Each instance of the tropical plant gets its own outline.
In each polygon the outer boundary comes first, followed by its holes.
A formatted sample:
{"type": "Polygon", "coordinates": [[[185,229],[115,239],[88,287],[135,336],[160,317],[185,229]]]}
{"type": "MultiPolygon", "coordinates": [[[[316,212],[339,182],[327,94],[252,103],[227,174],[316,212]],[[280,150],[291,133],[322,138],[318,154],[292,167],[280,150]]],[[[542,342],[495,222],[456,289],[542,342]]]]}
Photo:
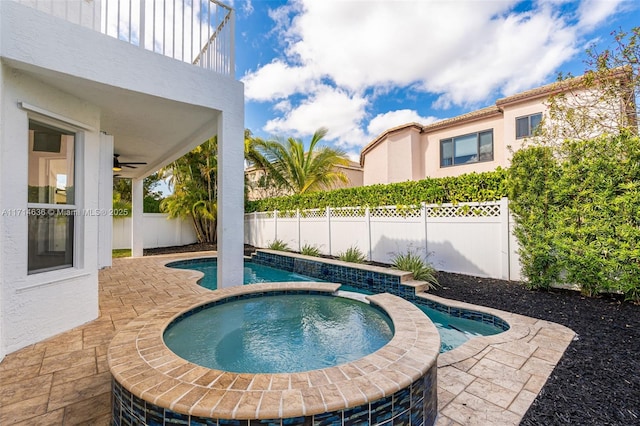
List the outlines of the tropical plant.
{"type": "Polygon", "coordinates": [[[320,250],[318,247],[306,244],[305,245],[301,247],[301,254],[309,256],[318,257],[320,256],[320,250]]]}
{"type": "Polygon", "coordinates": [[[269,244],[268,248],[272,250],[283,251],[288,251],[290,250],[286,242],[283,241],[278,239],[275,239],[274,241],[269,244]]]}
{"type": "Polygon", "coordinates": [[[415,280],[424,281],[428,284],[428,289],[435,289],[439,284],[436,275],[435,269],[431,264],[415,251],[409,248],[407,251],[403,253],[395,254],[392,259],[392,265],[393,269],[410,272],[412,273],[415,280]]]}
{"type": "Polygon", "coordinates": [[[265,165],[269,180],[287,193],[294,194],[302,194],[321,190],[330,189],[340,182],[348,182],[346,175],[336,169],[336,166],[349,164],[345,153],[339,150],[328,147],[319,147],[318,144],[327,133],[327,128],[320,128],[312,136],[308,150],[305,150],[303,141],[291,137],[285,140],[258,141],[258,148],[268,163],[265,165]]]}
{"type": "Polygon", "coordinates": [[[343,252],[338,253],[339,260],[352,263],[363,263],[367,260],[365,256],[358,247],[354,245],[349,248],[343,252]]]}
{"type": "Polygon", "coordinates": [[[587,57],[586,61],[587,69],[582,77],[574,78],[570,75],[560,75],[557,81],[558,91],[547,100],[548,116],[540,126],[538,139],[543,139],[545,144],[556,145],[565,140],[584,140],[603,135],[616,135],[638,131],[638,110],[637,99],[640,99],[640,27],[635,27],[630,32],[613,31],[613,46],[599,53],[592,47],[586,50],[587,57]]]}
{"type": "Polygon", "coordinates": [[[274,181],[268,171],[269,164],[262,153],[265,145],[265,141],[258,137],[254,137],[249,129],[246,129],[244,139],[245,175],[245,200],[247,200],[250,193],[254,193],[254,198],[274,197],[283,195],[287,192],[282,189],[280,184],[274,181]]]}
{"type": "Polygon", "coordinates": [[[491,201],[498,200],[507,195],[507,170],[499,168],[490,172],[464,174],[457,177],[429,178],[418,181],[409,181],[382,185],[380,184],[349,188],[344,188],[327,191],[248,201],[245,205],[245,212],[282,211],[287,211],[333,207],[341,207],[366,206],[373,207],[389,205],[404,206],[418,205],[423,202],[430,204],[491,201]]]}
{"type": "Polygon", "coordinates": [[[623,293],[628,300],[640,301],[640,153],[640,139],[637,135],[638,110],[635,100],[640,92],[640,27],[636,27],[630,33],[614,32],[615,46],[600,53],[590,50],[587,63],[590,68],[581,79],[563,80],[558,84],[569,90],[565,94],[552,97],[549,102],[549,120],[543,122],[541,132],[513,157],[508,179],[510,207],[515,219],[515,233],[519,241],[522,273],[530,287],[545,289],[555,284],[577,285],[583,294],[591,296],[604,292],[623,293]]]}
{"type": "Polygon", "coordinates": [[[217,243],[217,137],[213,137],[163,169],[163,174],[168,180],[169,187],[173,189],[173,193],[162,201],[161,206],[171,217],[190,218],[194,227],[198,242],[217,243]]]}
{"type": "MultiPolygon", "coordinates": [[[[160,205],[164,195],[157,189],[162,179],[159,171],[143,179],[143,213],[161,213],[160,205]]],[[[132,184],[131,179],[121,178],[114,178],[113,185],[113,208],[114,212],[128,212],[128,214],[118,216],[130,216],[132,208],[132,184]]]]}

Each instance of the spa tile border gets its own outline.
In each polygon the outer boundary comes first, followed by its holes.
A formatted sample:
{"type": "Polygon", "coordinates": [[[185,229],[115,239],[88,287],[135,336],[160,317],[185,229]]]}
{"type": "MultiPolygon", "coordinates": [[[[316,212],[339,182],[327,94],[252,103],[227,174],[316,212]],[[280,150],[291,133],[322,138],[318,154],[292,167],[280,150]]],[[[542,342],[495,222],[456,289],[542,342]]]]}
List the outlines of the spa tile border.
{"type": "Polygon", "coordinates": [[[370,302],[382,308],[393,321],[395,333],[391,341],[378,351],[351,363],[309,372],[285,374],[248,374],[224,372],[199,366],[182,359],[168,349],[162,339],[163,332],[174,319],[195,308],[223,299],[251,293],[292,290],[332,293],[340,284],[297,282],[293,283],[268,283],[225,288],[183,298],[147,312],[131,322],[114,337],[108,349],[108,363],[115,381],[134,395],[152,404],[169,408],[174,412],[213,418],[244,419],[307,416],[332,411],[341,410],[379,400],[409,386],[424,375],[437,364],[440,341],[438,332],[427,316],[410,302],[390,294],[367,296],[370,302]]]}

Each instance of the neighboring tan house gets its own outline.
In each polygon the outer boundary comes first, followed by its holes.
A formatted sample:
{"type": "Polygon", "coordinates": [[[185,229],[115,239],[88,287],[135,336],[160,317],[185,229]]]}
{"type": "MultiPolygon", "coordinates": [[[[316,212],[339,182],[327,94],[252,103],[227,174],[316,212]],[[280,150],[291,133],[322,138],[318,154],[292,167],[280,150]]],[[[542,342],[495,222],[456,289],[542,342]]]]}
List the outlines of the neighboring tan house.
{"type": "MultiPolygon", "coordinates": [[[[247,181],[247,200],[254,200],[281,196],[290,195],[276,188],[265,185],[262,181],[265,177],[265,173],[264,169],[254,167],[250,167],[245,170],[245,177],[247,181]]],[[[348,165],[339,165],[335,167],[336,171],[342,172],[348,179],[347,183],[339,182],[331,188],[327,188],[327,190],[334,189],[356,187],[363,186],[363,170],[357,162],[349,161],[348,165]]]]}
{"type": "MultiPolygon", "coordinates": [[[[244,118],[243,84],[234,79],[234,10],[216,1],[168,0],[165,9],[162,1],[132,2],[122,8],[119,0],[60,0],[50,1],[2,0],[0,8],[0,360],[9,353],[98,318],[98,270],[111,265],[112,209],[112,182],[114,173],[133,180],[133,255],[142,255],[142,179],[217,134],[219,143],[219,229],[242,230],[243,194],[242,177],[244,118]]],[[[242,284],[242,232],[219,232],[222,259],[220,271],[226,285],[242,284]]]]}
{"type": "MultiPolygon", "coordinates": [[[[521,148],[524,141],[533,135],[535,129],[547,112],[546,102],[551,95],[562,93],[572,96],[580,91],[574,91],[580,84],[581,76],[562,83],[554,83],[497,100],[495,105],[452,118],[426,125],[411,123],[388,129],[361,150],[360,163],[364,172],[363,185],[381,184],[460,175],[465,173],[490,171],[499,167],[508,167],[514,151],[521,148]]],[[[614,114],[620,114],[624,111],[620,109],[614,114]]]]}

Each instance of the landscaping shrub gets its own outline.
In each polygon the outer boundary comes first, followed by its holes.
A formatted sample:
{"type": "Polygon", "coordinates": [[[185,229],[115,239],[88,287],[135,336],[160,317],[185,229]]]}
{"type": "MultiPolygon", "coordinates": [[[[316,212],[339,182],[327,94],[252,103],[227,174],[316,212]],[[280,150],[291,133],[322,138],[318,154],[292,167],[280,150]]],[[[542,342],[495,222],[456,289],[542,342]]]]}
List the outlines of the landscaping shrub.
{"type": "Polygon", "coordinates": [[[309,256],[319,257],[320,255],[320,249],[317,247],[306,244],[305,245],[301,247],[301,254],[309,256]]]}
{"type": "Polygon", "coordinates": [[[409,249],[407,252],[394,255],[392,259],[392,267],[395,269],[412,273],[415,280],[428,282],[428,288],[432,289],[438,286],[438,281],[436,276],[436,272],[432,265],[413,250],[409,249]]]}
{"type": "Polygon", "coordinates": [[[466,174],[455,177],[435,178],[382,185],[373,185],[282,197],[270,198],[245,202],[245,212],[282,211],[287,210],[323,208],[330,207],[350,207],[365,206],[374,207],[390,205],[402,206],[417,205],[423,202],[428,204],[447,203],[493,201],[506,196],[506,170],[500,168],[491,172],[466,174]]]}
{"type": "Polygon", "coordinates": [[[517,152],[514,156],[509,174],[509,190],[510,206],[516,222],[515,232],[520,244],[522,272],[531,287],[546,288],[553,283],[578,285],[583,293],[590,296],[603,292],[621,292],[629,300],[640,301],[640,138],[624,132],[618,136],[605,136],[589,140],[572,141],[568,140],[555,147],[530,147],[517,152]]]}
{"type": "Polygon", "coordinates": [[[288,246],[284,241],[277,239],[276,239],[271,243],[269,244],[268,248],[273,250],[282,251],[288,251],[290,250],[288,246]]]}
{"type": "Polygon", "coordinates": [[[343,252],[338,253],[339,260],[352,263],[361,263],[365,262],[366,258],[364,254],[360,250],[357,246],[352,246],[343,252]]]}

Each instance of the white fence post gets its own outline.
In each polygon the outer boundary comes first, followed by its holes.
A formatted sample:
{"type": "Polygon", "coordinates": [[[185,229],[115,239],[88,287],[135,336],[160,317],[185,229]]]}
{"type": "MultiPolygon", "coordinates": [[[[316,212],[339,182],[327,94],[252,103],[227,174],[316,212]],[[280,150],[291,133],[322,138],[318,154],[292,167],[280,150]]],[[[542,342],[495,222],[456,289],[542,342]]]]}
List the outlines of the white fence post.
{"type": "Polygon", "coordinates": [[[253,217],[253,221],[251,231],[251,239],[250,244],[255,247],[257,244],[258,234],[257,236],[258,226],[257,212],[253,212],[252,217],[253,217]]]}
{"type": "Polygon", "coordinates": [[[332,240],[331,225],[331,221],[330,219],[331,215],[331,211],[330,207],[327,206],[325,209],[326,222],[327,226],[328,244],[328,248],[329,256],[333,256],[332,249],[332,240]]]}
{"type": "Polygon", "coordinates": [[[421,216],[422,222],[424,226],[424,240],[425,254],[425,258],[428,258],[429,254],[428,233],[428,224],[427,222],[428,218],[426,212],[426,203],[422,201],[421,206],[421,216]]]}
{"type": "Polygon", "coordinates": [[[298,252],[302,251],[301,250],[302,245],[301,244],[301,240],[300,215],[300,210],[298,209],[296,209],[297,227],[297,232],[298,248],[298,252]]]}
{"type": "Polygon", "coordinates": [[[500,225],[501,233],[501,252],[502,274],[502,279],[510,280],[510,251],[509,242],[510,238],[509,215],[508,199],[504,196],[500,201],[500,213],[501,227],[500,225]]]}
{"type": "Polygon", "coordinates": [[[274,210],[274,237],[272,242],[277,240],[278,234],[277,229],[277,225],[278,209],[274,210]]]}
{"type": "Polygon", "coordinates": [[[372,261],[372,245],[371,228],[371,224],[370,209],[368,205],[365,209],[365,225],[367,229],[367,240],[368,238],[367,245],[368,257],[368,261],[372,261]]]}

